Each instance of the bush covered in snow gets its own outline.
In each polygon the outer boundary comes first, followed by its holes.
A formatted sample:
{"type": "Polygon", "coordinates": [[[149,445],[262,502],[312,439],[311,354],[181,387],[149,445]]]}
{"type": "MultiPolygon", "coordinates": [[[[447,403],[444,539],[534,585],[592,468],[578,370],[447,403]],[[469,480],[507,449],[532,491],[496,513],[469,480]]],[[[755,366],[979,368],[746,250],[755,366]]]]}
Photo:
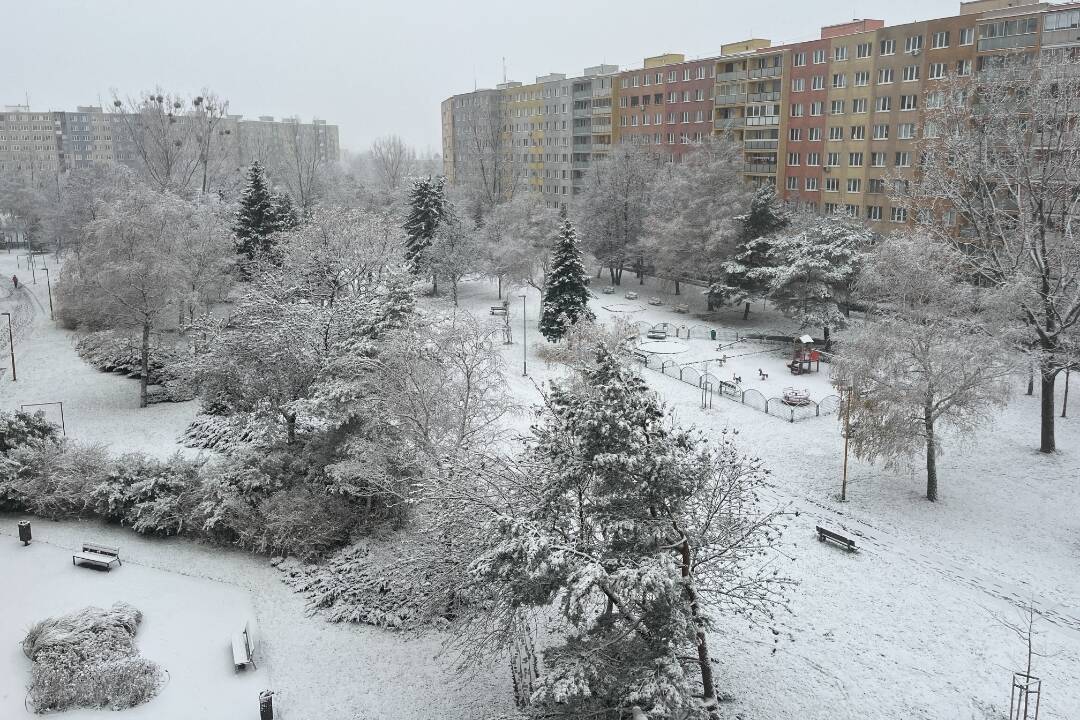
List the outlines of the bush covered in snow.
{"type": "Polygon", "coordinates": [[[35,712],[42,713],[80,707],[124,709],[136,706],[153,698],[165,683],[165,674],[160,666],[139,656],[135,641],[136,630],[142,619],[141,611],[125,603],[119,602],[108,609],[90,607],[59,617],[46,619],[31,627],[22,644],[24,654],[34,663],[28,698],[35,712]]]}
{"type": "MultiPolygon", "coordinates": [[[[113,330],[88,333],[77,342],[75,349],[84,361],[101,371],[118,373],[135,379],[142,376],[140,339],[136,336],[113,330]]],[[[159,389],[150,395],[151,401],[178,402],[194,399],[195,393],[184,369],[184,357],[176,348],[152,338],[149,365],[149,384],[159,389]]]]}

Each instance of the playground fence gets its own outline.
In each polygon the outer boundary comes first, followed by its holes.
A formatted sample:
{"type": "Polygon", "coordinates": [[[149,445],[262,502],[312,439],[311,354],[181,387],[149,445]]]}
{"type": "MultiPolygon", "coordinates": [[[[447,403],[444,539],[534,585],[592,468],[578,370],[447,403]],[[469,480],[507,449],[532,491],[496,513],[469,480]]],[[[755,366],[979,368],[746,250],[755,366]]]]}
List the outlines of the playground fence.
{"type": "Polygon", "coordinates": [[[730,381],[722,380],[711,373],[702,371],[690,364],[680,364],[671,359],[655,355],[646,355],[638,361],[647,368],[690,385],[700,388],[710,397],[718,396],[792,423],[810,418],[832,415],[839,411],[840,399],[837,395],[830,395],[816,402],[811,400],[802,405],[792,405],[777,397],[767,398],[759,391],[753,388],[744,390],[738,385],[730,381]]]}

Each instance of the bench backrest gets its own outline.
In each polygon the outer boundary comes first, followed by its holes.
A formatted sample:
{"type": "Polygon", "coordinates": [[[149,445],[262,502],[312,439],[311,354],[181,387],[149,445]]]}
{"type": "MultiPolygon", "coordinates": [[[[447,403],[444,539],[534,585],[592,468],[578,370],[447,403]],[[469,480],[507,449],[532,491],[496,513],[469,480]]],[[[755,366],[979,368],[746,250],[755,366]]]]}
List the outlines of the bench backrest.
{"type": "Polygon", "coordinates": [[[101,545],[94,543],[84,542],[82,545],[82,552],[92,552],[98,554],[118,557],[120,548],[101,545]]]}
{"type": "Polygon", "coordinates": [[[248,622],[245,622],[243,626],[242,633],[249,655],[254,655],[255,649],[255,639],[253,634],[250,629],[248,622]]]}

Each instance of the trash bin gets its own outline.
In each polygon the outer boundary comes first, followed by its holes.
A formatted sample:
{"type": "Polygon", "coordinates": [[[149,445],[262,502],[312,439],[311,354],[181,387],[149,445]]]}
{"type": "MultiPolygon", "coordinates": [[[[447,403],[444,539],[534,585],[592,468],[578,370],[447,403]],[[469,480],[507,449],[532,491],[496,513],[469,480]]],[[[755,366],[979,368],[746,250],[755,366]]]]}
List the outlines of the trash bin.
{"type": "Polygon", "coordinates": [[[714,329],[710,330],[710,339],[715,341],[716,339],[716,331],[717,330],[714,329]]]}
{"type": "Polygon", "coordinates": [[[24,545],[29,545],[32,539],[31,524],[29,521],[20,521],[18,524],[19,540],[23,542],[24,545]]]}
{"type": "Polygon", "coordinates": [[[260,720],[273,720],[274,716],[273,705],[273,691],[269,690],[260,691],[259,700],[260,720]]]}

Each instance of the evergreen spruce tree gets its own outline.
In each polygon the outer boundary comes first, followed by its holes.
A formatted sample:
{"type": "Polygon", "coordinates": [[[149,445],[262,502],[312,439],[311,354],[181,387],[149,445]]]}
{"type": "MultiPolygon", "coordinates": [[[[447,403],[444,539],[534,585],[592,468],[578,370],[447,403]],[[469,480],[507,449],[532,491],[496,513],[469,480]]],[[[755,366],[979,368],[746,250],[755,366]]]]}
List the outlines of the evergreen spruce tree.
{"type": "Polygon", "coordinates": [[[273,234],[279,230],[279,221],[274,205],[274,197],[270,189],[264,170],[259,162],[255,160],[250,167],[248,173],[247,184],[241,196],[235,225],[233,227],[234,241],[237,252],[249,261],[270,254],[273,248],[273,234]]]}
{"type": "Polygon", "coordinates": [[[290,195],[286,192],[274,193],[272,197],[272,207],[273,219],[278,231],[285,231],[293,229],[300,225],[300,219],[296,208],[290,195]]]}
{"type": "Polygon", "coordinates": [[[414,181],[409,197],[409,212],[403,227],[407,236],[405,258],[412,271],[417,274],[424,270],[426,252],[432,243],[441,224],[451,221],[453,217],[452,209],[445,196],[445,178],[441,177],[434,178],[421,178],[414,181]]]}
{"type": "Polygon", "coordinates": [[[736,221],[739,225],[738,242],[734,256],[723,265],[724,280],[710,288],[710,292],[718,301],[734,304],[745,302],[744,319],[749,315],[751,300],[766,295],[770,284],[770,253],[773,243],[772,236],[790,225],[790,218],[784,211],[772,185],[766,183],[756,191],[747,214],[737,217],[736,221]]]}
{"type": "Polygon", "coordinates": [[[589,293],[586,286],[587,275],[582,260],[582,254],[572,222],[564,218],[561,230],[552,252],[551,267],[545,282],[539,331],[550,341],[556,341],[562,338],[569,326],[583,319],[590,320],[594,317],[588,306],[589,293]]]}

